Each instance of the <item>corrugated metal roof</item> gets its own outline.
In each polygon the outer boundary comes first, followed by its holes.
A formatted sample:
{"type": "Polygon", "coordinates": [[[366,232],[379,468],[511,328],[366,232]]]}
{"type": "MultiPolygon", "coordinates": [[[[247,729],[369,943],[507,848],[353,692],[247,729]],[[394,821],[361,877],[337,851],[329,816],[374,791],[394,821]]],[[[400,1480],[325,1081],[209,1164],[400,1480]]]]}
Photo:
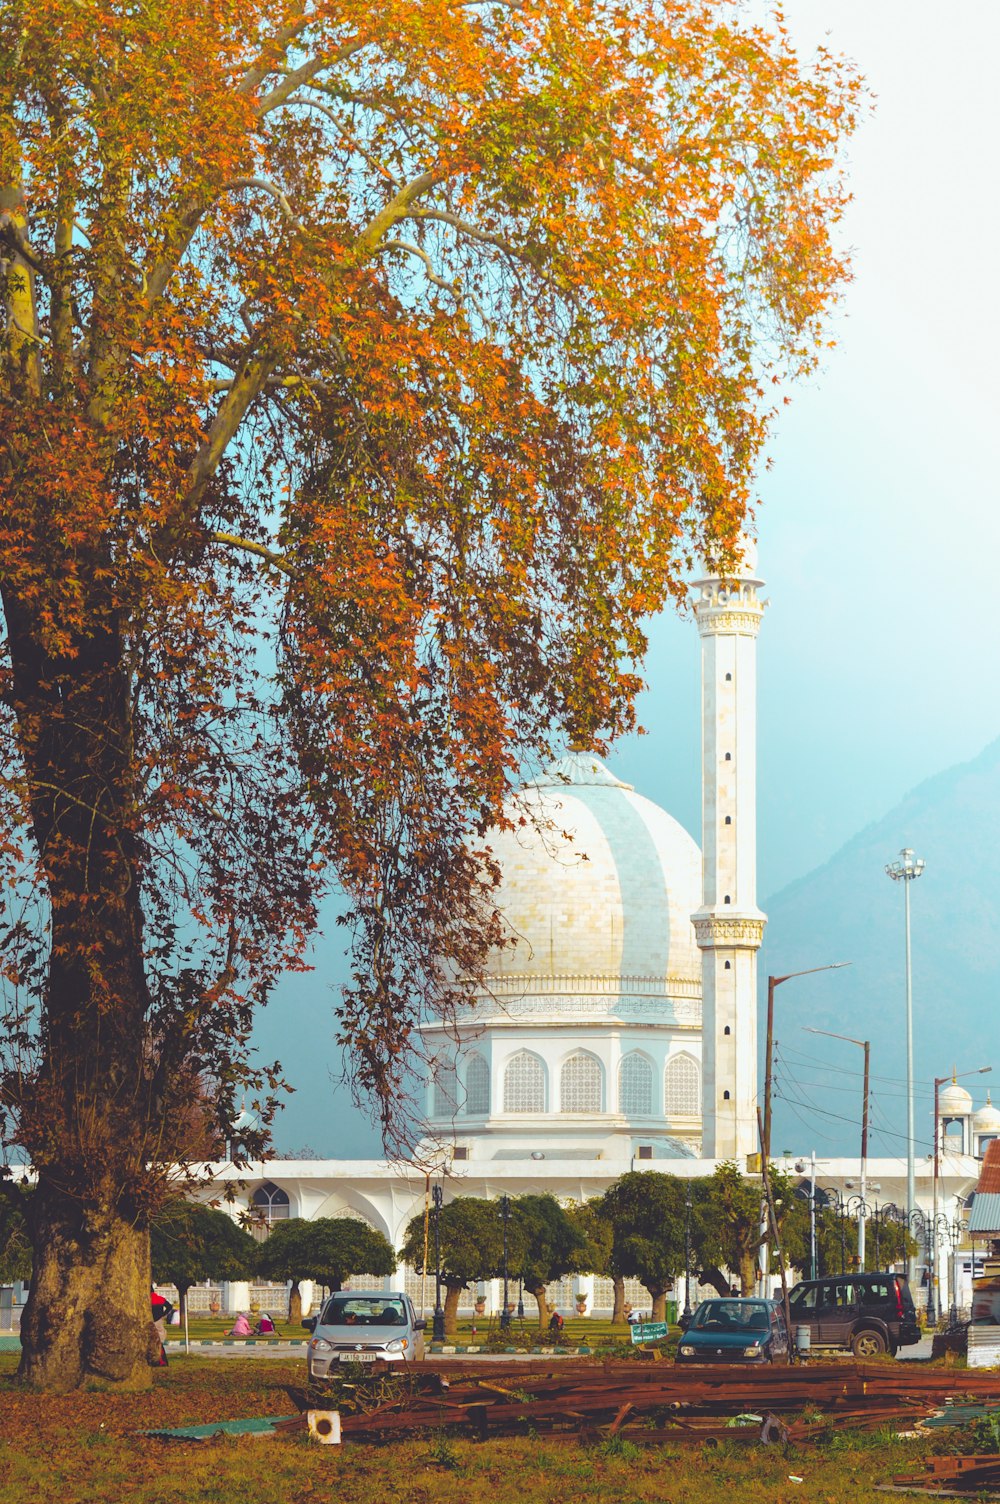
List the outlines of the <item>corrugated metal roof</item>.
{"type": "Polygon", "coordinates": [[[1000,1234],[1000,1192],[985,1192],[977,1190],[970,1210],[968,1226],[970,1233],[985,1233],[990,1232],[1000,1234]]]}
{"type": "Polygon", "coordinates": [[[995,1139],[987,1145],[978,1183],[976,1188],[977,1194],[985,1192],[990,1193],[1000,1193],[1000,1139],[995,1139]]]}

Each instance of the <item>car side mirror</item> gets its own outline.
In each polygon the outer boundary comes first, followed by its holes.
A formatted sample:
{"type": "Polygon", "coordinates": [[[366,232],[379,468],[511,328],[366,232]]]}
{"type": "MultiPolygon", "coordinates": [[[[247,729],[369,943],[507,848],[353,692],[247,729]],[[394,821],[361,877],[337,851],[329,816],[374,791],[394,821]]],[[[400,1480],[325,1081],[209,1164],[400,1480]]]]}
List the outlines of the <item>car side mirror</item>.
{"type": "Polygon", "coordinates": [[[304,1319],[303,1319],[301,1324],[304,1329],[310,1332],[314,1331],[317,1324],[317,1317],[309,1317],[304,1319]]]}
{"type": "Polygon", "coordinates": [[[422,1319],[414,1322],[413,1329],[416,1331],[425,1331],[427,1325],[426,1320],[422,1319]]]}

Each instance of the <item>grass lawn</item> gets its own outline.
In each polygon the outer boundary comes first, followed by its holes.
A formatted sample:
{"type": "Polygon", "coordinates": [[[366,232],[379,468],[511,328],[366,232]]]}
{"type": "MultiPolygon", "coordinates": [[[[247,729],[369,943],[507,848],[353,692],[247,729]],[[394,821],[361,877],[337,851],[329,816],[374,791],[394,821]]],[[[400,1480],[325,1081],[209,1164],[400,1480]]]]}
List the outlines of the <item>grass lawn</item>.
{"type": "MultiPolygon", "coordinates": [[[[630,1330],[626,1322],[612,1325],[611,1321],[587,1318],[565,1317],[562,1341],[564,1345],[582,1345],[630,1343],[630,1330]]],[[[231,1328],[235,1317],[191,1317],[189,1324],[191,1341],[221,1339],[231,1328]]],[[[459,1320],[455,1342],[466,1344],[484,1341],[490,1332],[497,1333],[499,1322],[482,1317],[459,1320]]],[[[537,1319],[532,1320],[526,1315],[524,1323],[514,1320],[511,1327],[513,1345],[532,1345],[548,1339],[540,1334],[537,1319]]],[[[300,1325],[279,1319],[277,1338],[307,1338],[309,1333],[300,1325]]],[[[169,1327],[168,1338],[174,1341],[183,1338],[183,1327],[169,1327]]],[[[432,1313],[427,1311],[428,1339],[432,1313]]]]}
{"type": "Polygon", "coordinates": [[[929,1444],[832,1430],[829,1443],[790,1449],[724,1446],[716,1450],[674,1444],[645,1448],[582,1447],[575,1441],[517,1439],[486,1442],[448,1438],[404,1442],[379,1448],[367,1446],[320,1447],[302,1437],[229,1439],[198,1444],[159,1441],[135,1434],[144,1427],[293,1413],[302,1390],[303,1362],[185,1359],[156,1374],[154,1390],[144,1395],[113,1396],[97,1391],[56,1399],[23,1394],[13,1385],[14,1355],[0,1355],[0,1504],[115,1504],[121,1500],[136,1504],[291,1504],[316,1498],[360,1504],[552,1504],[732,1504],[736,1498],[847,1504],[875,1497],[872,1486],[918,1466],[929,1444]]]}

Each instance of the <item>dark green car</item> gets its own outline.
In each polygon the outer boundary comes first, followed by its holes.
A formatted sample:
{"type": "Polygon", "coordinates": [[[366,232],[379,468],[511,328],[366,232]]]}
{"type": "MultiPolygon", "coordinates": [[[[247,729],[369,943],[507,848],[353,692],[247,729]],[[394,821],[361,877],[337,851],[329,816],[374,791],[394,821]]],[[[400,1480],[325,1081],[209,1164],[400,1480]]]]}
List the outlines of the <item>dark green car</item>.
{"type": "Polygon", "coordinates": [[[789,1361],[789,1341],[782,1308],[778,1302],[766,1299],[728,1298],[701,1302],[680,1338],[676,1355],[677,1363],[784,1363],[789,1361]]]}

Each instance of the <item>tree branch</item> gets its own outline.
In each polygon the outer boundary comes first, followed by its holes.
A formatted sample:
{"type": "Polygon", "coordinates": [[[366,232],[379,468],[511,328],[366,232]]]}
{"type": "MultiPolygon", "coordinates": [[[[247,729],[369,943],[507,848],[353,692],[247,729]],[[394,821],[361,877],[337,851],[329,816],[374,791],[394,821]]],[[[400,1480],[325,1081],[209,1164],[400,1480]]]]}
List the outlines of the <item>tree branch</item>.
{"type": "Polygon", "coordinates": [[[209,535],[211,541],[227,547],[245,552],[260,558],[275,568],[290,576],[294,574],[293,569],[283,557],[259,543],[227,533],[214,532],[209,535]]]}
{"type": "Polygon", "coordinates": [[[376,250],[376,254],[391,251],[400,251],[415,256],[423,263],[428,281],[450,294],[460,301],[462,295],[458,280],[450,282],[435,273],[431,258],[423,249],[409,242],[398,240],[383,241],[376,250]]]}
{"type": "Polygon", "coordinates": [[[361,260],[375,253],[383,234],[401,219],[410,216],[412,204],[424,193],[444,180],[443,174],[431,169],[406,184],[383,210],[372,219],[358,237],[355,246],[361,260]]]}

